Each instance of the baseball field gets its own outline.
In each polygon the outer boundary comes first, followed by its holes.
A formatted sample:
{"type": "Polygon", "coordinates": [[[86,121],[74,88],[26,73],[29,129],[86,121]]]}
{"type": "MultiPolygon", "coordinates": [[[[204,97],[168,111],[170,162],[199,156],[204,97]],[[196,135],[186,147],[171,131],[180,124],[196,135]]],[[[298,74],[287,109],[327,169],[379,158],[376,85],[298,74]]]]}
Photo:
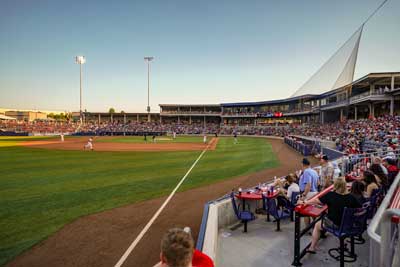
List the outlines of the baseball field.
{"type": "MultiPolygon", "coordinates": [[[[165,137],[159,137],[153,143],[150,136],[146,142],[142,137],[100,137],[94,139],[94,151],[83,151],[83,146],[89,137],[67,137],[64,143],[57,137],[0,137],[0,266],[4,265],[20,254],[47,239],[65,226],[75,221],[79,218],[124,206],[160,198],[168,195],[204,150],[205,154],[194,168],[178,191],[185,191],[219,182],[224,180],[278,167],[280,162],[270,142],[263,138],[241,137],[236,145],[231,137],[209,137],[206,145],[201,137],[179,137],[175,140],[165,137]]],[[[19,264],[11,262],[12,267],[19,264]]]]}

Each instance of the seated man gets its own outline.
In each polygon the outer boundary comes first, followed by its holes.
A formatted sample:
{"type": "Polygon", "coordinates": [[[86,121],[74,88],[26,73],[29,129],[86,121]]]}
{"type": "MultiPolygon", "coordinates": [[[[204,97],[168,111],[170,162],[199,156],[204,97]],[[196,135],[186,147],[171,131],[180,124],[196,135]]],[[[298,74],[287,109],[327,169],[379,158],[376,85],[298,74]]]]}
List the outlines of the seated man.
{"type": "Polygon", "coordinates": [[[289,185],[286,191],[286,197],[290,200],[292,196],[292,193],[296,192],[300,192],[300,190],[299,186],[296,182],[296,177],[295,175],[291,173],[286,178],[288,185],[289,185]]]}
{"type": "Polygon", "coordinates": [[[277,199],[278,199],[278,206],[284,206],[285,204],[284,205],[285,202],[281,200],[282,197],[290,201],[292,196],[293,191],[294,192],[300,192],[300,188],[296,182],[296,178],[295,174],[291,173],[290,174],[286,176],[284,181],[277,179],[274,184],[274,186],[279,187],[280,194],[277,199]]]}
{"type": "Polygon", "coordinates": [[[161,242],[161,250],[160,257],[161,261],[153,267],[214,267],[213,261],[205,254],[199,251],[194,249],[194,242],[192,237],[189,232],[179,228],[174,228],[167,231],[163,238],[161,242]]]}

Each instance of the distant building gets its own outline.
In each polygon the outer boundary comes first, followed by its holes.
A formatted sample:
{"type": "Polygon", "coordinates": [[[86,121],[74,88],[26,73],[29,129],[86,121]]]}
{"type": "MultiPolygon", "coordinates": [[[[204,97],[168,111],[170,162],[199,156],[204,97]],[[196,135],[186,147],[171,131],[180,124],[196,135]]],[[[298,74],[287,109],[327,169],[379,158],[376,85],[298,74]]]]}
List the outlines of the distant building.
{"type": "Polygon", "coordinates": [[[18,120],[19,121],[27,121],[42,120],[46,120],[47,118],[47,114],[42,112],[24,111],[6,111],[5,114],[7,116],[12,117],[18,120]]]}
{"type": "MultiPolygon", "coordinates": [[[[84,122],[99,123],[115,122],[124,123],[134,123],[132,122],[140,123],[148,121],[148,113],[124,113],[126,112],[120,113],[98,112],[82,112],[84,122]]],[[[160,122],[160,113],[150,113],[150,122],[160,122]]],[[[80,112],[73,112],[71,113],[73,121],[79,121],[80,117],[80,112]]]]}

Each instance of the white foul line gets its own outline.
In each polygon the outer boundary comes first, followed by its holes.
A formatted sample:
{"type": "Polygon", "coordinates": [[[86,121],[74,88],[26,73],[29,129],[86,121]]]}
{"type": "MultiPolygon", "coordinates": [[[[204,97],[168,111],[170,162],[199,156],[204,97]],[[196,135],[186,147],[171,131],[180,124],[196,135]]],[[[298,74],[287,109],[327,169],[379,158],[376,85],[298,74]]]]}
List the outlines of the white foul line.
{"type": "Polygon", "coordinates": [[[205,149],[202,152],[194,163],[174,189],[162,205],[153,216],[147,224],[136,238],[131,244],[128,248],[114,267],[118,267],[122,266],[122,265],[130,254],[140,241],[151,226],[163,210],[168,203],[172,198],[178,189],[187,177],[198,162],[207,150],[210,144],[210,142],[205,149]]]}

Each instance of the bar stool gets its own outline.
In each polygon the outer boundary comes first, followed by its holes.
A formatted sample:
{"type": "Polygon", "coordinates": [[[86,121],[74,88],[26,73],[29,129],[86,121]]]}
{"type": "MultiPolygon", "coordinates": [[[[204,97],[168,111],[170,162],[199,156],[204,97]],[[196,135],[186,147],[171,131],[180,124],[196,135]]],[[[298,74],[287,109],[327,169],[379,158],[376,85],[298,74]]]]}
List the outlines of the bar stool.
{"type": "Polygon", "coordinates": [[[338,238],[340,242],[340,248],[333,248],[328,251],[329,255],[333,258],[340,262],[340,266],[343,267],[345,262],[354,262],[357,260],[357,256],[354,251],[354,237],[362,234],[365,230],[365,226],[367,218],[368,212],[368,207],[358,208],[345,208],[342,217],[341,224],[339,227],[332,223],[329,219],[324,217],[322,220],[322,229],[332,234],[338,238]],[[350,252],[347,248],[344,242],[346,238],[351,238],[350,247],[350,252]]]}

